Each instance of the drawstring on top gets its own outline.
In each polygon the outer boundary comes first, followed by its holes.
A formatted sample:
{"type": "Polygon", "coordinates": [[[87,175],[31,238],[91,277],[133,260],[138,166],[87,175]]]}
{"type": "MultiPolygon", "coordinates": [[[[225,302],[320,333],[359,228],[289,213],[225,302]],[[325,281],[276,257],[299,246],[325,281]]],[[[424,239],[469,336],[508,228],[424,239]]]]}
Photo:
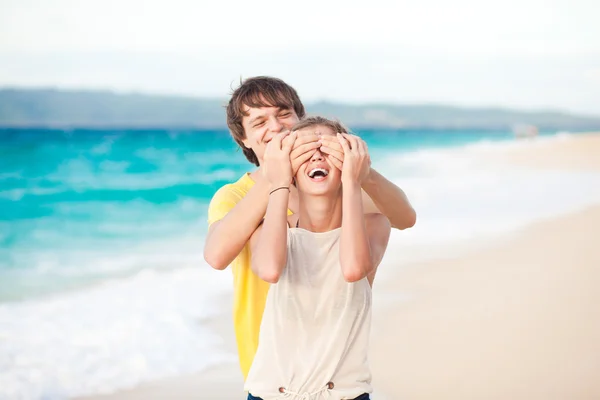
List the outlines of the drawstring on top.
{"type": "Polygon", "coordinates": [[[316,396],[326,392],[329,398],[329,391],[334,388],[333,382],[328,382],[323,388],[317,391],[311,393],[309,392],[298,393],[290,391],[283,387],[279,387],[279,392],[285,395],[285,397],[295,397],[301,400],[311,400],[316,399],[316,396]]]}

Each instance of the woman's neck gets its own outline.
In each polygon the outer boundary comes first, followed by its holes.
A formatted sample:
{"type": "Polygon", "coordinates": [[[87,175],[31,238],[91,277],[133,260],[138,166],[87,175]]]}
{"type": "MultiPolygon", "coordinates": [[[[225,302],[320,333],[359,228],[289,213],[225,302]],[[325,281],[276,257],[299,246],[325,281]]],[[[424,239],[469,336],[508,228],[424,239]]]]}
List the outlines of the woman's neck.
{"type": "Polygon", "coordinates": [[[299,193],[299,214],[298,227],[313,232],[326,232],[341,227],[342,221],[342,196],[336,194],[335,197],[331,196],[312,196],[299,193]]]}

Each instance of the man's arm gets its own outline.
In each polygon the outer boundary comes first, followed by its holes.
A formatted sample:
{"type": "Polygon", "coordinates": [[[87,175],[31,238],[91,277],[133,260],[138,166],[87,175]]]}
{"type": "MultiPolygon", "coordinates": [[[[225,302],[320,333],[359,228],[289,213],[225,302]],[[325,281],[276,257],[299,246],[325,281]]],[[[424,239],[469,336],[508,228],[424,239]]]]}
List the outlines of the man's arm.
{"type": "Polygon", "coordinates": [[[409,201],[405,193],[397,186],[375,170],[371,168],[369,175],[362,184],[362,188],[367,195],[364,198],[364,203],[365,213],[380,213],[386,216],[390,220],[392,227],[401,230],[409,228],[415,225],[416,221],[416,213],[409,201]]]}
{"type": "Polygon", "coordinates": [[[241,200],[221,219],[211,224],[205,242],[204,253],[204,257],[207,263],[212,267],[219,270],[223,270],[235,259],[242,250],[246,244],[264,216],[267,207],[269,184],[265,179],[260,176],[256,180],[255,184],[248,192],[245,197],[241,200]]]}

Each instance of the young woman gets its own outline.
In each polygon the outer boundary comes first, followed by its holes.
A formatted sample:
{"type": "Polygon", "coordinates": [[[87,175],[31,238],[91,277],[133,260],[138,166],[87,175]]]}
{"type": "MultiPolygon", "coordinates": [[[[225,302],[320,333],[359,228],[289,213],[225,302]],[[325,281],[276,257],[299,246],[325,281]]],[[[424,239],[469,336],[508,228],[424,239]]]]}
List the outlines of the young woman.
{"type": "Polygon", "coordinates": [[[290,135],[278,135],[269,142],[264,157],[264,172],[271,185],[270,197],[264,221],[250,239],[253,271],[262,279],[271,283],[261,325],[258,348],[245,385],[251,399],[275,400],[288,397],[301,400],[332,399],[368,399],[372,391],[371,378],[367,357],[371,315],[371,289],[377,268],[386,250],[391,228],[388,219],[381,214],[368,214],[364,219],[360,184],[369,171],[369,164],[360,165],[366,150],[340,123],[313,116],[298,123],[290,135]],[[316,150],[313,156],[299,168],[294,178],[289,156],[297,136],[306,134],[337,136],[343,152],[343,163],[333,159],[331,149],[316,150]],[[288,195],[292,177],[299,191],[299,213],[287,216],[288,195]]]}

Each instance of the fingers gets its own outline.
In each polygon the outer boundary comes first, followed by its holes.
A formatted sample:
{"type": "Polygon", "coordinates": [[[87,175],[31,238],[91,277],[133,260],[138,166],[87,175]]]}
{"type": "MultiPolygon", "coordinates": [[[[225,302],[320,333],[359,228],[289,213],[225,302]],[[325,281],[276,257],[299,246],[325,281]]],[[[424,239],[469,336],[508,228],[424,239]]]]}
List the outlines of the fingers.
{"type": "Polygon", "coordinates": [[[278,135],[281,136],[285,135],[285,136],[282,140],[282,150],[283,150],[288,154],[290,153],[295,142],[296,141],[297,133],[295,132],[289,133],[289,132],[284,134],[278,135]]]}
{"type": "MultiPolygon", "coordinates": [[[[317,141],[313,141],[306,143],[302,144],[299,146],[294,146],[290,154],[290,158],[294,159],[295,158],[307,152],[314,153],[313,149],[314,150],[318,149],[321,145],[321,143],[317,141]]],[[[301,139],[299,138],[295,141],[297,142],[301,139]]]]}
{"type": "MultiPolygon", "coordinates": [[[[340,161],[338,162],[343,162],[344,158],[343,148],[342,151],[341,151],[325,145],[322,145],[320,149],[321,152],[338,160],[340,161]]],[[[341,149],[341,147],[338,142],[337,144],[340,149],[341,149]]]]}
{"type": "Polygon", "coordinates": [[[344,151],[344,153],[350,153],[350,145],[347,138],[342,135],[341,133],[337,133],[337,136],[338,140],[344,151]]]}
{"type": "Polygon", "coordinates": [[[351,150],[358,154],[362,156],[368,156],[368,148],[366,142],[359,137],[355,135],[349,134],[342,134],[348,141],[350,144],[351,150]]]}
{"type": "Polygon", "coordinates": [[[343,152],[343,150],[340,144],[338,139],[334,136],[328,135],[322,135],[320,139],[321,143],[325,146],[335,149],[341,152],[343,152]]]}
{"type": "Polygon", "coordinates": [[[294,158],[291,159],[292,165],[293,174],[295,175],[298,170],[302,164],[303,164],[312,158],[313,155],[315,154],[316,150],[312,151],[309,151],[299,155],[298,157],[294,158]]]}
{"type": "Polygon", "coordinates": [[[367,154],[366,147],[366,143],[361,139],[357,137],[355,137],[356,140],[358,153],[361,155],[365,155],[367,154]]]}
{"type": "Polygon", "coordinates": [[[297,131],[297,135],[295,143],[294,141],[293,149],[295,149],[305,144],[312,143],[318,143],[319,139],[319,136],[312,134],[306,134],[306,131],[297,131]]]}
{"type": "Polygon", "coordinates": [[[358,139],[356,136],[348,134],[342,134],[343,137],[348,141],[350,145],[350,149],[356,153],[360,152],[359,151],[359,148],[358,139]]]}
{"type": "Polygon", "coordinates": [[[327,154],[325,156],[335,167],[341,171],[343,168],[343,160],[340,160],[334,156],[327,154]]]}
{"type": "Polygon", "coordinates": [[[285,132],[278,134],[274,135],[270,142],[268,144],[273,148],[279,150],[281,150],[282,146],[282,140],[287,136],[289,132],[285,132]]]}

